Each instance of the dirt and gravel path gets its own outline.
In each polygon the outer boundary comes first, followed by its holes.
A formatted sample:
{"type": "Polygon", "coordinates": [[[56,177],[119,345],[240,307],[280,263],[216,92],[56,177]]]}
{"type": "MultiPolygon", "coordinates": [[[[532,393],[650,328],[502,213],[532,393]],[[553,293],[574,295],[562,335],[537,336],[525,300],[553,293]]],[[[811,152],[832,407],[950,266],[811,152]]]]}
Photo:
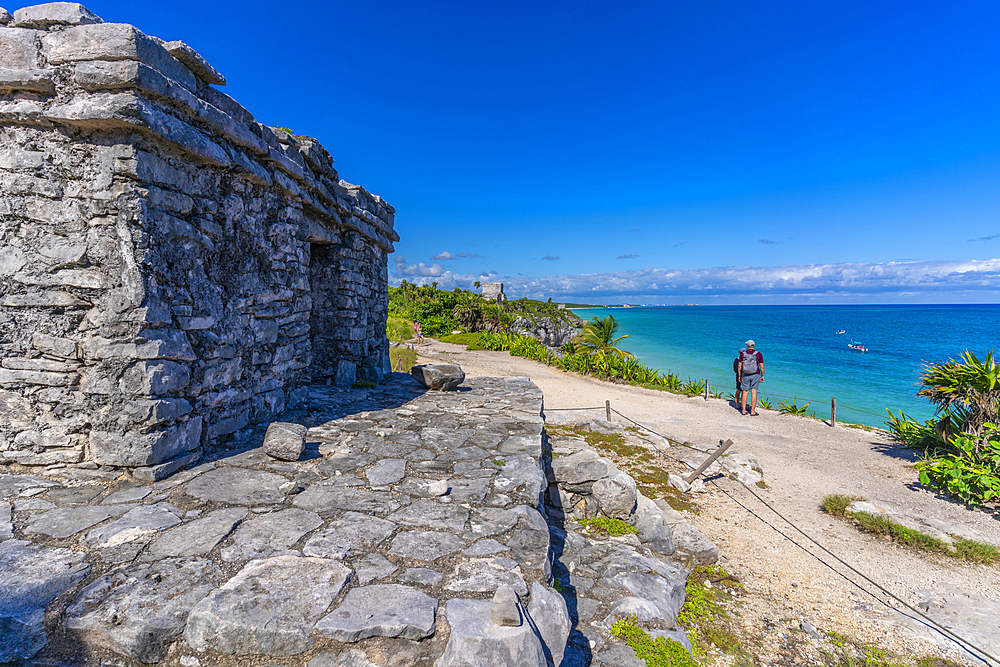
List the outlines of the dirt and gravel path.
{"type": "MultiPolygon", "coordinates": [[[[829,494],[856,495],[902,514],[936,519],[983,542],[1000,545],[1000,514],[968,509],[918,485],[911,452],[897,448],[883,433],[839,426],[833,429],[824,421],[761,410],[758,417],[743,416],[732,403],[719,399],[690,398],[578,376],[502,352],[468,351],[462,346],[431,341],[418,349],[421,363],[458,363],[469,377],[527,375],[543,390],[545,410],[603,406],[607,399],[615,410],[637,421],[656,425],[660,433],[678,441],[710,445],[731,437],[735,450],[755,454],[761,465],[768,488],[753,490],[789,520],[849,564],[912,605],[952,615],[951,626],[994,655],[1000,655],[1000,609],[1000,569],[911,551],[858,532],[852,525],[820,511],[820,502],[829,494]]],[[[802,620],[821,630],[834,631],[910,655],[942,651],[931,632],[885,608],[767,525],[782,522],[735,482],[723,479],[718,483],[768,522],[753,516],[711,484],[697,500],[702,512],[691,521],[719,546],[722,564],[744,582],[750,595],[741,616],[747,631],[781,639],[802,620]]],[[[758,647],[763,665],[768,654],[781,665],[779,647],[758,647]]],[[[960,653],[945,651],[949,658],[961,659],[960,653]]],[[[588,415],[603,418],[603,408],[588,415]]]]}

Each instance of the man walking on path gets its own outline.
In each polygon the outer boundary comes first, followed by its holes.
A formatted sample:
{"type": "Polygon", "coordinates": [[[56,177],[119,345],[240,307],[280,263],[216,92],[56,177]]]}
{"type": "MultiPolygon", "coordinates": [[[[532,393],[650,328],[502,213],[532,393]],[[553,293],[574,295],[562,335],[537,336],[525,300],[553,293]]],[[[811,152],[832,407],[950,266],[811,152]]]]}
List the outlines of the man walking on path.
{"type": "Polygon", "coordinates": [[[746,414],[747,401],[748,397],[751,399],[750,416],[758,416],[756,410],[758,386],[763,381],[765,372],[762,353],[755,351],[755,344],[754,340],[747,340],[745,349],[741,350],[739,357],[738,376],[741,392],[742,390],[741,414],[746,414]]]}

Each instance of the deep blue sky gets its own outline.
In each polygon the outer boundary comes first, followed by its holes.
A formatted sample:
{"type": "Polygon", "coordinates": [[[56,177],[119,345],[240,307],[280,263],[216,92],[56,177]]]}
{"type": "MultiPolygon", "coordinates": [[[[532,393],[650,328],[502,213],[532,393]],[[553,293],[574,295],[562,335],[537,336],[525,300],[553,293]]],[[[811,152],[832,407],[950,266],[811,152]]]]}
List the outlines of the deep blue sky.
{"type": "Polygon", "coordinates": [[[390,277],[467,286],[475,279],[503,279],[510,295],[656,303],[1000,301],[1000,51],[1000,3],[990,2],[437,3],[385,2],[141,2],[102,0],[85,3],[106,21],[127,22],[163,39],[184,39],[228,78],[227,91],[263,122],[317,137],[333,155],[342,178],[363,185],[394,204],[400,241],[390,261],[390,277]]]}

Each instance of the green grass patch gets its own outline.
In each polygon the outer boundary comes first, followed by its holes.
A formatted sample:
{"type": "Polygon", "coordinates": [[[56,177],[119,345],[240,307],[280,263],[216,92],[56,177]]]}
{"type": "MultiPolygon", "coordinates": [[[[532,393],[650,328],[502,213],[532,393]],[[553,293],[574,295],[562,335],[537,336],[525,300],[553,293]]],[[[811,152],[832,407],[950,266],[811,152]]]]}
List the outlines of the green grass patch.
{"type": "Polygon", "coordinates": [[[845,516],[847,508],[852,502],[863,500],[863,498],[840,494],[834,494],[825,497],[821,504],[822,509],[829,514],[841,517],[845,516]]]}
{"type": "Polygon", "coordinates": [[[976,541],[962,538],[957,540],[954,545],[955,549],[955,556],[963,560],[975,563],[990,565],[996,564],[1000,558],[1000,549],[992,545],[983,543],[976,541]]]}
{"type": "Polygon", "coordinates": [[[416,351],[405,347],[390,347],[390,360],[392,371],[409,372],[414,365],[416,365],[417,357],[416,351]]]}
{"type": "Polygon", "coordinates": [[[960,667],[960,663],[933,656],[902,656],[868,643],[834,632],[828,632],[827,635],[834,648],[832,652],[820,649],[823,659],[822,664],[826,667],[960,667]]]}
{"type": "Polygon", "coordinates": [[[904,526],[891,520],[884,516],[871,514],[866,512],[854,512],[849,514],[863,531],[876,535],[886,536],[897,542],[925,551],[944,553],[950,553],[948,547],[945,542],[916,530],[904,526]]]}
{"type": "Polygon", "coordinates": [[[699,566],[692,570],[687,580],[685,603],[677,617],[678,625],[686,629],[698,655],[704,656],[711,646],[738,657],[747,656],[746,650],[742,647],[740,639],[731,629],[723,603],[733,599],[744,590],[740,581],[718,566],[699,566]]]}
{"type": "Polygon", "coordinates": [[[495,465],[502,467],[506,465],[506,460],[496,459],[491,462],[495,465]]]}
{"type": "Polygon", "coordinates": [[[471,349],[480,349],[475,346],[479,343],[481,336],[481,332],[466,332],[468,333],[451,334],[443,335],[438,337],[439,341],[455,344],[465,345],[471,349]]]}
{"type": "Polygon", "coordinates": [[[952,546],[939,539],[917,530],[906,527],[884,516],[863,512],[850,512],[846,509],[855,501],[864,500],[860,497],[837,494],[825,497],[821,505],[823,510],[832,515],[852,520],[860,530],[874,535],[886,537],[896,542],[919,550],[946,555],[968,562],[989,565],[993,565],[1000,561],[1000,550],[996,546],[959,537],[952,546]]]}
{"type": "Polygon", "coordinates": [[[678,641],[661,637],[653,638],[638,625],[636,616],[632,615],[614,622],[611,630],[613,635],[621,638],[634,650],[637,657],[649,667],[698,667],[699,663],[690,655],[685,647],[678,641]]]}
{"type": "Polygon", "coordinates": [[[608,535],[614,537],[619,537],[628,534],[637,534],[637,529],[633,526],[620,519],[608,517],[592,517],[594,518],[582,519],[579,523],[585,527],[608,535]]]}

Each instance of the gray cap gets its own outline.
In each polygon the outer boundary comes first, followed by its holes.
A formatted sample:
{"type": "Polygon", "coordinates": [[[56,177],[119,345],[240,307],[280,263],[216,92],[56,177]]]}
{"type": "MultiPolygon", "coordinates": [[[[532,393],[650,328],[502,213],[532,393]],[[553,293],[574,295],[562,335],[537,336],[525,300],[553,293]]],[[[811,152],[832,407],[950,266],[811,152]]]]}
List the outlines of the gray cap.
{"type": "Polygon", "coordinates": [[[755,347],[755,343],[752,339],[747,341],[746,340],[746,345],[748,348],[752,348],[755,347]]]}

